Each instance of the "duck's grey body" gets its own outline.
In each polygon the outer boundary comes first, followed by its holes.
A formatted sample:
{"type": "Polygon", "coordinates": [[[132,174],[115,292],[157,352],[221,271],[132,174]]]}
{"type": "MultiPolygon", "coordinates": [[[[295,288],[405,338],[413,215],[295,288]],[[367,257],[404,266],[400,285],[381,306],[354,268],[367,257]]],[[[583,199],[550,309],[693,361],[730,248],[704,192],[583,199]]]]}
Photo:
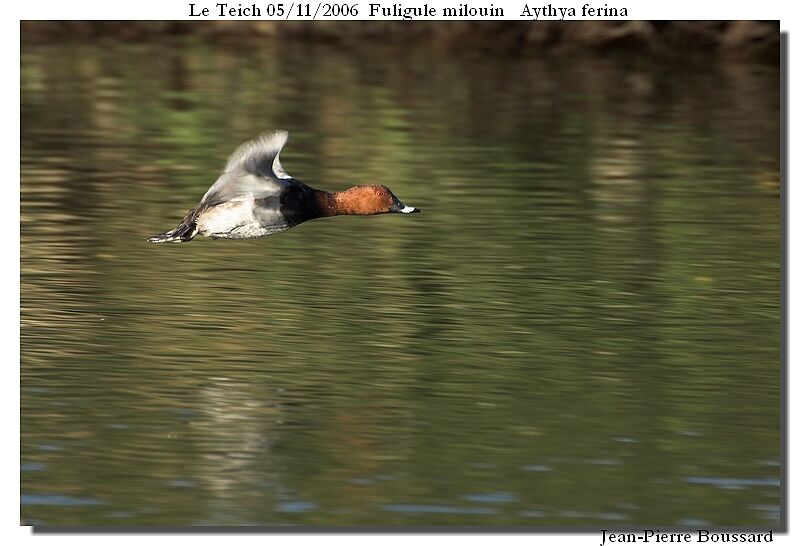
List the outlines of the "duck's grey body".
{"type": "Polygon", "coordinates": [[[281,232],[310,219],[340,214],[373,214],[385,212],[419,212],[413,207],[406,207],[384,186],[377,187],[387,201],[386,209],[361,212],[357,209],[350,210],[347,200],[338,201],[332,194],[314,189],[288,175],[281,166],[279,155],[288,138],[286,131],[279,131],[264,134],[240,146],[230,157],[222,173],[201,199],[197,207],[187,213],[178,227],[147,239],[153,243],[189,241],[198,234],[212,238],[251,239],[281,232]]]}
{"type": "Polygon", "coordinates": [[[267,210],[259,213],[254,204],[254,198],[244,200],[239,200],[222,203],[212,208],[206,209],[197,216],[197,226],[199,234],[212,238],[223,238],[240,239],[255,238],[279,232],[291,227],[284,220],[277,209],[267,210]]]}
{"type": "MultiPolygon", "coordinates": [[[[237,196],[229,200],[223,200],[216,203],[212,200],[207,200],[206,205],[197,216],[198,233],[207,237],[240,239],[255,238],[274,234],[290,228],[298,224],[287,213],[286,206],[287,196],[295,191],[289,181],[279,180],[265,184],[264,189],[251,196],[237,196]]],[[[296,184],[303,184],[297,181],[292,181],[296,184]]],[[[205,203],[201,200],[201,206],[205,203]]]]}
{"type": "Polygon", "coordinates": [[[245,239],[261,237],[283,231],[297,225],[281,211],[281,198],[290,193],[293,185],[302,183],[291,178],[283,169],[278,155],[288,139],[288,133],[279,131],[265,134],[240,146],[230,157],[221,175],[205,194],[196,208],[189,212],[180,226],[163,234],[150,238],[149,242],[173,242],[189,240],[198,234],[213,238],[245,239]]]}

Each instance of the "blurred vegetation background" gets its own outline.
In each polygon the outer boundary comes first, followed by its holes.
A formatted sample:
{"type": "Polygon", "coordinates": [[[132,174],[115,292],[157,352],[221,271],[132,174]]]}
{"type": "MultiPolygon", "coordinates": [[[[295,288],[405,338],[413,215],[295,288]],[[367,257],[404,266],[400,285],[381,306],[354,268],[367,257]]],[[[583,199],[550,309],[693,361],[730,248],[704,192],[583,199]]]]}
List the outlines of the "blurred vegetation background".
{"type": "Polygon", "coordinates": [[[376,42],[451,49],[477,48],[489,51],[511,53],[545,49],[595,51],[618,48],[639,49],[662,55],[682,55],[688,51],[716,51],[728,56],[755,57],[777,61],[779,49],[779,21],[767,21],[497,21],[383,21],[217,21],[190,21],[22,21],[22,39],[36,41],[55,38],[86,39],[108,38],[138,40],[170,35],[194,35],[216,40],[236,40],[246,37],[298,38],[302,40],[358,46],[376,42]]]}

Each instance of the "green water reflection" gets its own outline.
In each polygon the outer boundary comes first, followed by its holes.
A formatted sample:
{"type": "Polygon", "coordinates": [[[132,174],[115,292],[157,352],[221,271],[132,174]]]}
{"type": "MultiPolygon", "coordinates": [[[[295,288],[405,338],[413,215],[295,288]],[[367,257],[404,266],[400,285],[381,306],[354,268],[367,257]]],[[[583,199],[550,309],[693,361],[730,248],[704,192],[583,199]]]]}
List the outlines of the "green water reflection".
{"type": "Polygon", "coordinates": [[[26,522],[45,524],[129,524],[634,525],[776,525],[779,515],[779,74],[777,66],[698,59],[672,63],[624,57],[504,57],[375,47],[359,52],[296,43],[211,45],[184,37],[159,44],[22,45],[21,273],[21,512],[26,522]],[[424,214],[319,220],[267,239],[152,246],[144,237],[172,227],[206,190],[235,146],[262,130],[284,128],[293,135],[281,158],[289,174],[329,191],[365,183],[384,183],[424,214]]]}

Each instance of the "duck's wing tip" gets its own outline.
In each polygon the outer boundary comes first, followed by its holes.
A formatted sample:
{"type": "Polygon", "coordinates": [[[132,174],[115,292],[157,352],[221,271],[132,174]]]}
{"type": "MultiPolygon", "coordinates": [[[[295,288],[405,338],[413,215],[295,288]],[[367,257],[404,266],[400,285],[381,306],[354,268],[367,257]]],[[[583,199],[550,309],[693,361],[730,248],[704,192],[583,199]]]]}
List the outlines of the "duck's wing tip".
{"type": "Polygon", "coordinates": [[[229,157],[224,170],[225,173],[236,170],[242,170],[250,174],[278,178],[289,178],[288,174],[283,170],[279,160],[279,154],[288,140],[289,134],[285,129],[265,132],[239,146],[229,157]]]}
{"type": "Polygon", "coordinates": [[[207,191],[199,203],[204,204],[222,202],[247,196],[267,196],[276,194],[282,186],[282,180],[291,178],[282,168],[278,156],[288,139],[288,132],[279,130],[266,132],[240,145],[230,156],[222,173],[217,180],[207,191]]]}

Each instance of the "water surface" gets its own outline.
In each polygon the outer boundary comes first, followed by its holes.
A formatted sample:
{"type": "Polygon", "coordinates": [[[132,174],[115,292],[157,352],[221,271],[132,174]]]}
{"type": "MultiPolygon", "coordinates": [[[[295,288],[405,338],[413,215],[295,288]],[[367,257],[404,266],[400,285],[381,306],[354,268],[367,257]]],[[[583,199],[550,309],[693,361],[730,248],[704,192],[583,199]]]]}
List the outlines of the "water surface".
{"type": "Polygon", "coordinates": [[[366,48],[359,52],[292,42],[213,45],[187,37],[156,44],[23,44],[21,74],[21,512],[27,523],[102,525],[289,524],[609,526],[620,525],[776,525],[779,517],[779,74],[777,66],[698,59],[654,62],[653,58],[544,56],[500,57],[488,54],[366,48]],[[238,143],[274,127],[292,132],[281,161],[290,174],[316,187],[335,191],[353,184],[383,183],[423,214],[316,220],[274,237],[249,241],[209,241],[157,246],[144,244],[146,236],[171,228],[198,201],[238,143]]]}

